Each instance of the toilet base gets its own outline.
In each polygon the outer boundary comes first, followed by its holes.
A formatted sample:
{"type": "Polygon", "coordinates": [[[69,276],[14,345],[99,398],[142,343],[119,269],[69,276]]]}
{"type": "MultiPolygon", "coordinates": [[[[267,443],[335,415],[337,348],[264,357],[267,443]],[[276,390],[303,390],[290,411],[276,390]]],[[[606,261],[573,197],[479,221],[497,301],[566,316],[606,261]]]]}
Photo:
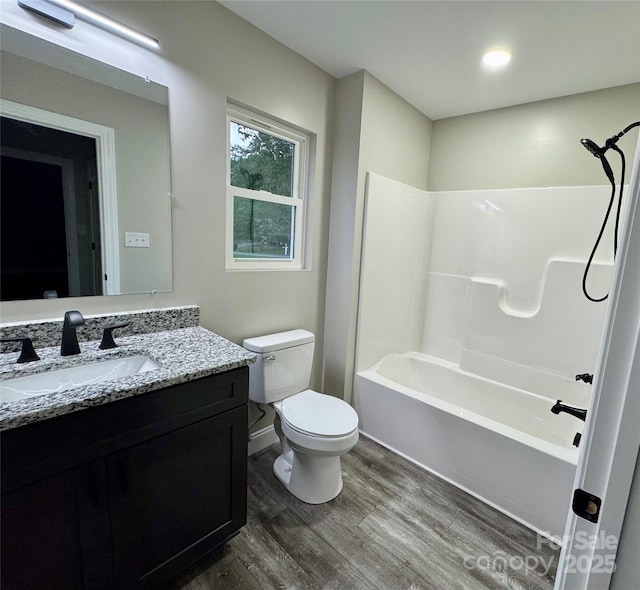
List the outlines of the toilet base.
{"type": "Polygon", "coordinates": [[[287,444],[287,448],[276,460],[273,467],[274,474],[295,497],[308,504],[319,504],[327,502],[335,498],[342,491],[343,483],[339,456],[317,456],[294,452],[287,444]]]}

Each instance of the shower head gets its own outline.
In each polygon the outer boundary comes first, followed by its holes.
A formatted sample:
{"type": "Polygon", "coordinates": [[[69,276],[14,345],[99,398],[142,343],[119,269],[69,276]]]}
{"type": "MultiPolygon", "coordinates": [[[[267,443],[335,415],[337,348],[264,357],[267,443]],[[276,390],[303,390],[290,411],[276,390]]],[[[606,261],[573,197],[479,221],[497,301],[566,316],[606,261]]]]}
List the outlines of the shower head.
{"type": "Polygon", "coordinates": [[[591,153],[596,157],[602,159],[607,150],[613,148],[620,138],[633,128],[640,126],[640,120],[629,125],[618,133],[606,140],[603,147],[598,146],[593,140],[584,138],[580,140],[581,144],[591,153]]]}
{"type": "Polygon", "coordinates": [[[593,140],[583,138],[580,141],[583,146],[592,154],[600,160],[605,173],[612,184],[615,184],[614,175],[612,170],[605,156],[605,152],[614,144],[603,147],[599,147],[593,140]]]}
{"type": "Polygon", "coordinates": [[[580,140],[580,141],[583,146],[591,153],[598,158],[602,158],[607,148],[602,148],[598,146],[595,142],[589,139],[584,138],[580,140]]]}

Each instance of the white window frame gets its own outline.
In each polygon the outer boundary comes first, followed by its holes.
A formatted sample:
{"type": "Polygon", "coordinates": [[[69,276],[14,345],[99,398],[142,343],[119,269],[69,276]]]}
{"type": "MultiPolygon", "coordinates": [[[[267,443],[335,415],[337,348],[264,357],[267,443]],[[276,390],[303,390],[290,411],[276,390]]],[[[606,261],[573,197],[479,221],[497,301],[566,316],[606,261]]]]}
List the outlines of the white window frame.
{"type": "Polygon", "coordinates": [[[227,109],[226,190],[226,244],[225,269],[234,271],[241,270],[250,271],[273,270],[304,270],[307,183],[309,166],[309,136],[282,123],[234,105],[229,105],[227,109]],[[291,142],[295,145],[293,168],[292,191],[291,197],[273,194],[267,191],[259,191],[232,186],[230,182],[231,143],[230,130],[232,122],[240,124],[291,142]],[[233,238],[234,234],[234,200],[236,196],[293,207],[294,214],[293,247],[293,257],[289,259],[259,258],[234,258],[233,238]]]}

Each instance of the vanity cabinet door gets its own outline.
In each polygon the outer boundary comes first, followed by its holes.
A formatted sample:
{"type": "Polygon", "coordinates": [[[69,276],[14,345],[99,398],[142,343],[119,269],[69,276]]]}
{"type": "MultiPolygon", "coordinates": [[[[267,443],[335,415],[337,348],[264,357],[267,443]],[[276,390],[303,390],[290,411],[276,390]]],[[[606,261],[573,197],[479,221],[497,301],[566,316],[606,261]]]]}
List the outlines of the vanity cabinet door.
{"type": "Polygon", "coordinates": [[[109,456],[107,466],[111,518],[115,587],[125,589],[151,586],[170,577],[232,536],[246,522],[247,405],[197,422],[109,456]]]}
{"type": "Polygon", "coordinates": [[[50,589],[54,590],[97,589],[112,588],[109,536],[105,532],[109,524],[105,466],[102,460],[29,484],[2,495],[1,530],[1,583],[3,590],[50,589]]]}

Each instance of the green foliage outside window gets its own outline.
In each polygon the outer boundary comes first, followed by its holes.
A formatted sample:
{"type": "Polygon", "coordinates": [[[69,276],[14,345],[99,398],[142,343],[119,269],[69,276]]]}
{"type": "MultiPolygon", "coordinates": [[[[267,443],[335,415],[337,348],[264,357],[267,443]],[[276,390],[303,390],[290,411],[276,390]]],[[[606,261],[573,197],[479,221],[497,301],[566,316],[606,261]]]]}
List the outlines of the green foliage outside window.
{"type": "MultiPolygon", "coordinates": [[[[295,144],[291,142],[240,124],[231,122],[230,181],[232,186],[258,191],[263,191],[282,196],[291,197],[293,193],[293,166],[295,154],[295,144]]],[[[295,207],[237,196],[234,199],[234,256],[240,258],[292,258],[293,215],[295,207]]]]}
{"type": "Polygon", "coordinates": [[[232,130],[230,179],[233,186],[255,190],[262,190],[282,196],[292,196],[293,164],[295,145],[291,142],[233,122],[231,126],[232,130]]]}
{"type": "Polygon", "coordinates": [[[291,258],[293,254],[291,248],[292,224],[292,211],[294,207],[235,196],[234,201],[234,255],[238,258],[252,258],[256,257],[279,258],[291,258]]]}

